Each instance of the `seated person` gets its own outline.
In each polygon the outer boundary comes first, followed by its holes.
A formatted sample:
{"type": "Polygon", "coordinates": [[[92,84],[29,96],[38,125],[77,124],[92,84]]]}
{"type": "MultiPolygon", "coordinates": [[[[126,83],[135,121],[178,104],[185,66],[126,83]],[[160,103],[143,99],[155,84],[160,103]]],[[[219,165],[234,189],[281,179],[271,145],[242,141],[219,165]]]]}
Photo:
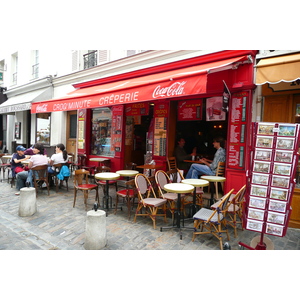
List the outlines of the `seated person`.
{"type": "Polygon", "coordinates": [[[19,195],[20,195],[20,189],[26,186],[26,185],[29,186],[33,187],[33,174],[31,168],[38,166],[44,165],[48,165],[48,160],[46,156],[44,156],[44,148],[42,144],[35,144],[33,148],[33,152],[34,154],[29,160],[29,166],[28,164],[29,171],[24,171],[16,174],[16,186],[17,192],[14,194],[19,195]]]}
{"type": "Polygon", "coordinates": [[[62,144],[57,144],[55,149],[56,153],[51,156],[50,161],[50,167],[48,168],[48,172],[50,173],[54,173],[55,171],[53,165],[58,164],[64,164],[68,162],[68,155],[66,149],[65,151],[65,146],[62,144]]]}
{"type": "Polygon", "coordinates": [[[11,160],[11,167],[12,177],[15,177],[16,174],[21,172],[24,171],[24,166],[22,163],[22,161],[29,159],[25,157],[24,152],[26,150],[22,145],[16,147],[16,149],[17,153],[14,153],[11,160]]]}
{"type": "Polygon", "coordinates": [[[192,156],[196,156],[196,148],[197,147],[193,148],[193,152],[191,154],[187,154],[184,148],[185,142],[184,138],[179,138],[177,141],[177,145],[174,151],[174,156],[175,156],[178,169],[184,170],[188,170],[190,165],[190,163],[186,162],[183,161],[185,160],[191,160],[192,158],[192,156]]]}
{"type": "Polygon", "coordinates": [[[218,137],[213,140],[213,145],[215,149],[217,149],[216,153],[215,153],[213,161],[203,158],[198,161],[203,164],[195,163],[193,163],[190,168],[186,176],[186,179],[194,178],[192,179],[198,179],[200,175],[209,175],[213,176],[216,175],[216,170],[219,162],[225,162],[225,158],[226,158],[224,146],[225,146],[225,141],[222,137],[218,137]]]}

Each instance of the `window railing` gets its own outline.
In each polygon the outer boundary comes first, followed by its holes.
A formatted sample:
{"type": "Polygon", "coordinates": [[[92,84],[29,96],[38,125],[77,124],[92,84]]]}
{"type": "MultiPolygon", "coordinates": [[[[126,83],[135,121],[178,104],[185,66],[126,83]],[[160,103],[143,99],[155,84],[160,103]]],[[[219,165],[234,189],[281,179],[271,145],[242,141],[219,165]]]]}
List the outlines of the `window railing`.
{"type": "Polygon", "coordinates": [[[97,65],[97,50],[95,50],[95,51],[87,53],[88,54],[83,55],[84,65],[84,69],[87,69],[93,67],[97,65]]]}
{"type": "Polygon", "coordinates": [[[39,64],[34,64],[36,65],[32,65],[32,77],[34,78],[38,78],[39,72],[39,64]]]}

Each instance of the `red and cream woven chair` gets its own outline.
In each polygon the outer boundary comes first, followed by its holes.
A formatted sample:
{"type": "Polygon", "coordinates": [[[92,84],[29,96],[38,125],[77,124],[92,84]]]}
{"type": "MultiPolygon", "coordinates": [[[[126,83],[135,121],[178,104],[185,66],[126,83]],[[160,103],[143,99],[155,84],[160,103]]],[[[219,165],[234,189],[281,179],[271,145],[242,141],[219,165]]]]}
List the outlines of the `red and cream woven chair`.
{"type": "Polygon", "coordinates": [[[157,198],[154,190],[150,182],[147,177],[143,174],[137,174],[135,177],[135,184],[137,189],[138,199],[138,204],[134,219],[135,223],[137,216],[144,216],[150,217],[153,223],[154,230],[156,228],[156,217],[160,216],[164,217],[164,221],[166,222],[166,207],[167,199],[157,198]],[[159,214],[157,211],[162,210],[163,212],[159,214]]]}

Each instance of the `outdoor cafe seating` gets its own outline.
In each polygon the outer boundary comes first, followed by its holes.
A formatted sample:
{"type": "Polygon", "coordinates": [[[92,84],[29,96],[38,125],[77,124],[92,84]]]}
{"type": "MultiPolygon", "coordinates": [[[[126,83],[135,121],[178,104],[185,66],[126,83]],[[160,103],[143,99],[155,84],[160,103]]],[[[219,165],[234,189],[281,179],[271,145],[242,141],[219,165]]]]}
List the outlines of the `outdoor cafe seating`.
{"type": "Polygon", "coordinates": [[[162,198],[157,198],[157,197],[152,185],[147,177],[143,174],[138,173],[135,177],[135,184],[137,189],[138,199],[138,204],[134,218],[135,223],[138,216],[148,217],[152,220],[153,224],[153,228],[156,229],[156,218],[161,215],[167,223],[166,216],[166,206],[167,200],[162,198]],[[160,213],[158,212],[163,211],[160,213]]]}
{"type": "Polygon", "coordinates": [[[201,235],[210,234],[214,236],[219,240],[220,244],[220,249],[223,250],[223,240],[222,233],[226,233],[228,241],[230,239],[227,226],[226,225],[226,221],[225,216],[229,206],[229,199],[234,189],[231,189],[227,194],[222,197],[222,199],[216,207],[215,209],[202,208],[193,216],[194,222],[194,230],[193,234],[192,241],[194,241],[197,235],[201,235]]]}
{"type": "Polygon", "coordinates": [[[95,204],[96,202],[100,206],[99,196],[98,191],[98,185],[96,184],[90,184],[89,182],[89,178],[90,172],[86,170],[82,169],[78,169],[80,170],[75,170],[74,179],[73,178],[74,186],[74,196],[73,209],[75,206],[77,196],[77,192],[79,191],[83,192],[85,208],[87,209],[87,204],[89,192],[95,190],[96,193],[95,198],[95,204]]]}

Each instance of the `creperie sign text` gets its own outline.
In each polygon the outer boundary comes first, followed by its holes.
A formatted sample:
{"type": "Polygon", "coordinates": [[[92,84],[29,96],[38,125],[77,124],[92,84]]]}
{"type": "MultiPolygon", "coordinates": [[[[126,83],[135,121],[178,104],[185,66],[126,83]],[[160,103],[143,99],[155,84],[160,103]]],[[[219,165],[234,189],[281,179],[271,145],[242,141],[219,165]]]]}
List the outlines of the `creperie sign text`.
{"type": "Polygon", "coordinates": [[[94,108],[106,106],[110,106],[120,104],[132,103],[141,101],[145,101],[158,98],[164,98],[177,96],[185,94],[184,89],[184,85],[186,84],[186,80],[181,82],[174,82],[169,85],[168,84],[164,86],[160,85],[153,86],[152,93],[149,89],[145,90],[141,89],[141,91],[137,90],[133,90],[121,93],[116,93],[100,95],[94,95],[88,96],[87,94],[85,98],[69,99],[64,101],[62,100],[53,103],[40,103],[35,106],[35,112],[58,111],[65,111],[83,109],[94,108]]]}

